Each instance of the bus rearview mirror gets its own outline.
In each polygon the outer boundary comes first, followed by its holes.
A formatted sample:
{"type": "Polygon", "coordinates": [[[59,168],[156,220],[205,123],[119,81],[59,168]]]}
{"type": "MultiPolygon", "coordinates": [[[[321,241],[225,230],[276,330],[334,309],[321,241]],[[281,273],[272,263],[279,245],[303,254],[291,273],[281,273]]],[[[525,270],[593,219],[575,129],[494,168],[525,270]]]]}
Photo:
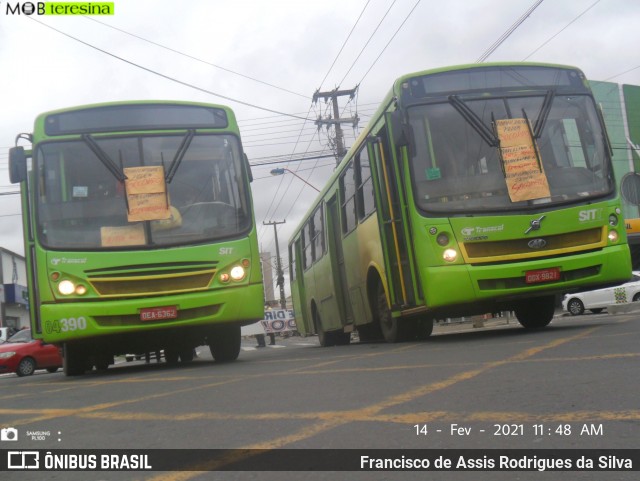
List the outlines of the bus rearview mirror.
{"type": "Polygon", "coordinates": [[[9,170],[10,182],[14,184],[16,183],[20,183],[26,180],[27,176],[26,155],[23,147],[14,147],[9,150],[9,170]]]}

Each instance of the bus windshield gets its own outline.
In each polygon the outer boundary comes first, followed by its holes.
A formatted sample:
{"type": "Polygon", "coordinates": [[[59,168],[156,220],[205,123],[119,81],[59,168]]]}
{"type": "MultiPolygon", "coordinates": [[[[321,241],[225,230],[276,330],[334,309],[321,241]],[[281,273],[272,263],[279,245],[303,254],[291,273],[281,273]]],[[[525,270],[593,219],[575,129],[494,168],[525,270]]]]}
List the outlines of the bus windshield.
{"type": "Polygon", "coordinates": [[[601,129],[595,105],[588,95],[568,95],[539,91],[508,95],[491,94],[443,98],[440,102],[409,107],[408,114],[414,140],[410,165],[417,207],[428,213],[448,214],[475,212],[524,210],[530,205],[543,204],[563,204],[607,196],[615,190],[608,162],[604,133],[601,129]],[[524,200],[514,199],[509,193],[505,175],[505,162],[501,156],[493,122],[505,119],[526,118],[533,127],[541,116],[539,137],[535,141],[539,159],[548,188],[548,193],[524,200]],[[465,109],[472,114],[464,116],[465,109]]]}
{"type": "Polygon", "coordinates": [[[33,167],[36,173],[36,214],[38,235],[43,245],[52,249],[62,250],[126,248],[147,248],[151,246],[184,245],[236,237],[247,232],[252,224],[248,196],[242,170],[242,156],[238,138],[232,135],[195,135],[183,144],[185,135],[164,135],[116,137],[90,137],[99,148],[93,150],[86,139],[47,142],[37,146],[33,167]],[[117,174],[128,167],[161,166],[174,172],[166,184],[167,202],[171,214],[168,219],[133,222],[128,219],[127,197],[124,185],[117,174]],[[108,158],[110,162],[99,159],[98,155],[108,158]],[[182,145],[183,155],[177,154],[182,145]]]}

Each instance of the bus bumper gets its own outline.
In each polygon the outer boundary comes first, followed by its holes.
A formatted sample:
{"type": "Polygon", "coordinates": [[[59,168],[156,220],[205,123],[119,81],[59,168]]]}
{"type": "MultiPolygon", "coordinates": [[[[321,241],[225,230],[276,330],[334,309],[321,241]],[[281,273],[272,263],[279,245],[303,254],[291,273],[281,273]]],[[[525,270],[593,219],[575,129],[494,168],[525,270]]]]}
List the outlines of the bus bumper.
{"type": "Polygon", "coordinates": [[[492,265],[453,265],[421,268],[422,279],[425,295],[426,305],[432,308],[462,304],[467,304],[474,300],[481,301],[506,301],[520,297],[529,297],[534,294],[546,295],[564,293],[576,289],[608,285],[627,281],[631,274],[631,261],[628,245],[620,245],[606,248],[600,251],[540,260],[533,260],[492,265]],[[555,281],[526,284],[526,272],[552,268],[560,268],[560,280],[555,281]],[[427,281],[435,278],[435,282],[427,281]]]}
{"type": "Polygon", "coordinates": [[[163,329],[194,327],[228,323],[244,325],[263,319],[264,311],[263,289],[260,283],[242,286],[208,291],[156,297],[132,299],[112,299],[93,302],[81,302],[46,304],[41,305],[41,333],[35,333],[36,337],[40,337],[47,342],[54,343],[106,335],[153,331],[163,329]],[[142,312],[150,313],[143,317],[142,312]]]}

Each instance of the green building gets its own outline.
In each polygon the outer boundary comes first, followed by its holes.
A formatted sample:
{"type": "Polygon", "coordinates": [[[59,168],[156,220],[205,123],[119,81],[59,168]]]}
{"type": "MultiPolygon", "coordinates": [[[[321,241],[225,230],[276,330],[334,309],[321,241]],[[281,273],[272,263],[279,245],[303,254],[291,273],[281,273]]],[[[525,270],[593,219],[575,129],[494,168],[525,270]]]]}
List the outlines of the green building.
{"type": "MultiPolygon", "coordinates": [[[[610,82],[590,81],[597,102],[601,105],[613,151],[613,161],[616,178],[619,183],[627,173],[636,173],[640,176],[640,86],[619,84],[610,82]]],[[[623,211],[627,224],[627,231],[631,248],[633,269],[640,270],[640,211],[638,206],[625,195],[623,190],[623,211]]]]}

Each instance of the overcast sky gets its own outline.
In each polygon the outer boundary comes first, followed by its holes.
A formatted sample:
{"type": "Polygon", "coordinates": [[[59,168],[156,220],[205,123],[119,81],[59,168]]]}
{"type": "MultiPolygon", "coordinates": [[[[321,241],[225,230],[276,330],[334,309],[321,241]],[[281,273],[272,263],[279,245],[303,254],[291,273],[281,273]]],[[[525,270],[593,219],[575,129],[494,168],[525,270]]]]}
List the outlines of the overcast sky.
{"type": "MultiPolygon", "coordinates": [[[[307,122],[269,111],[314,118],[327,113],[324,101],[314,106],[310,99],[315,90],[350,89],[359,84],[358,96],[352,101],[339,99],[344,118],[359,115],[362,128],[396,77],[406,73],[462,63],[474,63],[537,2],[533,0],[369,0],[326,0],[313,2],[298,0],[188,0],[115,0],[115,15],[107,17],[6,15],[6,0],[0,3],[0,193],[17,191],[8,181],[7,152],[19,132],[32,132],[35,116],[47,110],[98,102],[143,99],[187,100],[226,104],[234,109],[239,120],[245,149],[252,163],[271,162],[306,153],[318,157],[330,154],[325,131],[318,133],[312,120],[307,122]],[[211,92],[206,92],[169,80],[166,76],[211,92]]],[[[640,22],[640,2],[635,0],[544,0],[486,61],[536,61],[578,65],[590,79],[640,85],[640,52],[637,47],[640,22]]],[[[291,174],[275,177],[269,174],[274,167],[288,167],[320,189],[331,173],[336,162],[329,157],[285,164],[254,167],[253,193],[261,248],[275,254],[273,227],[264,227],[262,222],[287,220],[278,230],[281,253],[286,258],[287,239],[315,196],[315,191],[291,174]]],[[[0,247],[23,254],[18,195],[0,195],[0,247]]],[[[347,145],[351,145],[355,129],[346,125],[347,145]]]]}

